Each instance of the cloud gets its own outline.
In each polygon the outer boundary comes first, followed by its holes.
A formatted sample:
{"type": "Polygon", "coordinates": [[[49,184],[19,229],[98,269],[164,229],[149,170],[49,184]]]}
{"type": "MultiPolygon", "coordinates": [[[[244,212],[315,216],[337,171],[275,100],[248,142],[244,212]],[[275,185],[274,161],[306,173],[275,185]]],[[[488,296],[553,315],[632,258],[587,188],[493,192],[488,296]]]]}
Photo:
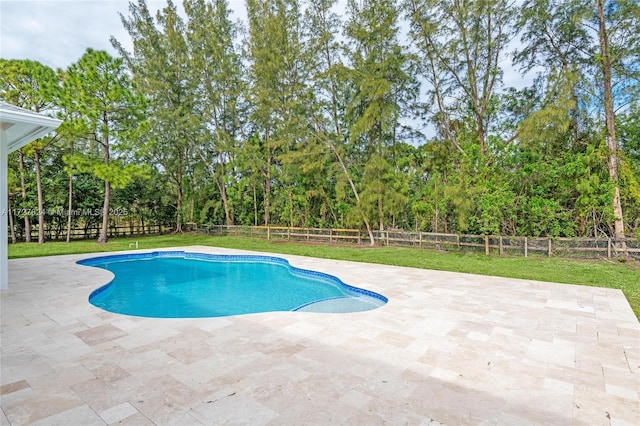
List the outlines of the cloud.
{"type": "MultiPolygon", "coordinates": [[[[112,54],[116,54],[109,41],[111,35],[115,36],[127,50],[131,48],[130,38],[120,20],[119,13],[128,16],[129,0],[0,0],[0,57],[7,59],[33,59],[53,68],[66,68],[79,59],[88,47],[98,50],[105,50],[112,54]]],[[[234,12],[233,17],[242,19],[246,16],[243,0],[230,0],[229,5],[234,12]]],[[[166,0],[148,0],[147,4],[152,14],[166,5],[166,0]]],[[[181,8],[181,0],[175,0],[176,4],[181,8]]]]}
{"type": "MultiPolygon", "coordinates": [[[[114,35],[126,45],[130,43],[128,35],[121,24],[118,11],[126,15],[128,8],[128,1],[120,0],[52,0],[48,1],[38,0],[0,0],[0,56],[7,59],[32,59],[54,68],[65,68],[77,61],[88,47],[116,54],[109,41],[110,36],[114,35]]],[[[150,9],[155,3],[159,6],[166,3],[150,1],[150,9]]]]}

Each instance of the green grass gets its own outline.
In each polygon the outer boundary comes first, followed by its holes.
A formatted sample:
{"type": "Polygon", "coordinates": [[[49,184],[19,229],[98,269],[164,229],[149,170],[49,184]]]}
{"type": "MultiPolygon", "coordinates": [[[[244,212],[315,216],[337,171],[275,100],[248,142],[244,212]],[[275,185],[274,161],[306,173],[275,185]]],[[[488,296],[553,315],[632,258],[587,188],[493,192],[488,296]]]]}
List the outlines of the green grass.
{"type": "Polygon", "coordinates": [[[93,241],[49,242],[45,244],[21,243],[9,246],[9,258],[18,258],[128,250],[133,242],[139,241],[139,248],[146,249],[200,245],[230,248],[364,262],[487,275],[620,289],[624,293],[637,317],[640,318],[640,266],[635,262],[625,264],[603,260],[572,260],[556,258],[534,257],[506,257],[486,256],[482,254],[465,254],[431,251],[409,248],[373,247],[294,243],[239,237],[222,237],[193,234],[113,239],[106,244],[100,245],[93,241]]]}

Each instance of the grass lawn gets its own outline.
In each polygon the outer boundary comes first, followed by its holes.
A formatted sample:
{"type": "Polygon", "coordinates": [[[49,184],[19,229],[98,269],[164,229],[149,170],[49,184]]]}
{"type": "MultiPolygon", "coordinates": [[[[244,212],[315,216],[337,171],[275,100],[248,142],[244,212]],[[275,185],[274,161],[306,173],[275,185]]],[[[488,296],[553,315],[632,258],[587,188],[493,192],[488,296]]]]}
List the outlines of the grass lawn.
{"type": "Polygon", "coordinates": [[[50,242],[41,245],[34,243],[9,244],[9,258],[17,258],[127,250],[138,240],[140,249],[201,245],[278,253],[383,264],[515,278],[613,288],[622,290],[638,318],[640,318],[640,266],[635,262],[627,264],[603,260],[574,260],[540,257],[506,257],[486,256],[482,254],[463,254],[408,248],[351,246],[292,243],[242,237],[223,237],[194,234],[143,237],[114,239],[101,246],[94,241],[50,242]]]}

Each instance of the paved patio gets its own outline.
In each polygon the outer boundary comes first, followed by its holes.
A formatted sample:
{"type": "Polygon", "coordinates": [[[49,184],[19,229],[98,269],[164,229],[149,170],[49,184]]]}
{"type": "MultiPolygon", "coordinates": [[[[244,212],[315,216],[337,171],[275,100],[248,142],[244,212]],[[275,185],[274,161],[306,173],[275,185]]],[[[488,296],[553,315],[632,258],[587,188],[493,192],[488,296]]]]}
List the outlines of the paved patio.
{"type": "MultiPolygon", "coordinates": [[[[207,319],[153,319],[123,316],[102,311],[86,302],[89,292],[110,280],[111,273],[73,263],[87,254],[9,261],[10,289],[1,293],[1,425],[97,425],[328,424],[344,424],[621,425],[640,424],[640,326],[621,291],[615,290],[280,255],[296,266],[334,274],[347,283],[376,291],[389,298],[388,304],[376,310],[352,314],[270,313],[207,319]]],[[[248,253],[208,247],[190,247],[185,250],[218,253],[248,253]]]]}

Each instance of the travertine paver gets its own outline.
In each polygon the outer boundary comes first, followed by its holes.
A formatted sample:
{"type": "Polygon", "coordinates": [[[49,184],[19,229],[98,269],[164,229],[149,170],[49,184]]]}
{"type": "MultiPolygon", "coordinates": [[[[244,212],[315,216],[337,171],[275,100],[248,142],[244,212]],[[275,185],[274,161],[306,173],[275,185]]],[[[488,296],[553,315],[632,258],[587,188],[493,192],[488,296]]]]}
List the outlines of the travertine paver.
{"type": "MultiPolygon", "coordinates": [[[[373,311],[352,314],[268,313],[209,319],[159,319],[124,316],[102,311],[87,303],[89,292],[112,279],[109,272],[74,264],[83,255],[9,261],[10,289],[0,293],[1,317],[0,425],[102,424],[159,425],[269,424],[352,424],[617,425],[640,424],[640,325],[620,290],[615,290],[280,255],[290,260],[294,266],[335,274],[345,282],[387,295],[390,303],[373,311]]],[[[234,250],[190,246],[187,250],[217,253],[240,253],[234,250]]]]}

